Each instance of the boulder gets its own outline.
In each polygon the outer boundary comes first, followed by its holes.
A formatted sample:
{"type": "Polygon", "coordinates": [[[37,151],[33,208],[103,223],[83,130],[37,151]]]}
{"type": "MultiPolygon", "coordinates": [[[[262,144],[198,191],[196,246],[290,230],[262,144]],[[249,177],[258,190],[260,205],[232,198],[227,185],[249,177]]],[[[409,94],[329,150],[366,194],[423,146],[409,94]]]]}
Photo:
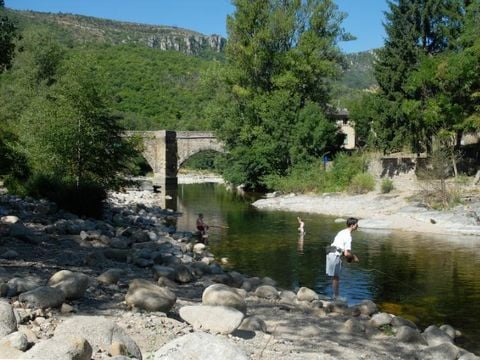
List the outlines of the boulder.
{"type": "Polygon", "coordinates": [[[66,299],[65,294],[61,289],[59,289],[47,286],[42,286],[33,290],[23,293],[19,297],[19,301],[25,303],[30,307],[43,309],[48,308],[55,308],[61,306],[66,299]]]}
{"type": "Polygon", "coordinates": [[[197,330],[207,330],[211,332],[223,334],[229,334],[236,330],[241,323],[244,316],[243,313],[233,308],[221,306],[201,305],[195,306],[184,306],[179,310],[180,317],[191,325],[197,330]]]}
{"type": "Polygon", "coordinates": [[[277,285],[276,281],[272,279],[269,277],[265,277],[261,279],[262,284],[267,285],[274,287],[277,285]]]}
{"type": "Polygon", "coordinates": [[[182,264],[177,264],[179,265],[174,265],[173,268],[175,272],[175,276],[174,280],[177,282],[182,284],[191,282],[193,280],[193,276],[189,269],[184,265],[182,264]]]}
{"type": "Polygon", "coordinates": [[[260,279],[257,277],[253,277],[251,278],[245,279],[242,284],[241,288],[245,289],[247,291],[252,291],[262,284],[260,279]]]}
{"type": "Polygon", "coordinates": [[[399,327],[398,326],[397,332],[395,336],[398,341],[408,343],[413,343],[426,344],[426,340],[424,338],[417,329],[415,329],[409,326],[404,325],[399,327]]]}
{"type": "Polygon", "coordinates": [[[235,345],[223,338],[202,332],[196,332],[180,337],[168,343],[155,352],[154,360],[174,360],[197,359],[220,360],[230,359],[241,360],[247,360],[248,356],[240,349],[235,345]]]}
{"type": "Polygon", "coordinates": [[[97,280],[102,283],[107,284],[116,284],[125,273],[126,272],[122,269],[115,268],[109,269],[97,277],[97,280]]]}
{"type": "Polygon", "coordinates": [[[440,326],[440,330],[441,330],[451,337],[453,339],[455,339],[457,336],[456,331],[451,325],[445,324],[440,326]]]}
{"type": "Polygon", "coordinates": [[[385,325],[389,325],[392,322],[393,316],[387,313],[377,313],[379,314],[375,314],[370,321],[370,325],[377,328],[385,325]]]}
{"type": "Polygon", "coordinates": [[[297,295],[292,291],[287,290],[283,290],[282,292],[281,290],[280,296],[279,303],[293,306],[296,305],[297,301],[297,295]]]}
{"type": "Polygon", "coordinates": [[[4,337],[0,340],[0,346],[8,346],[16,349],[21,351],[25,351],[27,349],[28,345],[28,340],[26,335],[18,331],[16,331],[4,337]]]}
{"type": "Polygon", "coordinates": [[[426,360],[453,360],[457,359],[459,353],[459,349],[451,343],[441,343],[443,344],[428,347],[420,351],[416,358],[426,360]]]}
{"type": "Polygon", "coordinates": [[[176,294],[166,287],[161,287],[148,281],[141,279],[135,279],[129,283],[129,289],[125,297],[126,304],[149,311],[158,311],[166,313],[172,308],[176,301],[176,294]]]}
{"type": "Polygon", "coordinates": [[[17,330],[17,321],[12,307],[7,301],[0,300],[0,338],[10,334],[17,330]]]}
{"type": "Polygon", "coordinates": [[[198,243],[194,245],[193,250],[194,253],[200,254],[205,250],[206,246],[206,245],[202,243],[198,243]]]}
{"type": "Polygon", "coordinates": [[[81,298],[84,294],[88,286],[89,282],[89,277],[83,273],[77,272],[72,272],[68,270],[61,270],[53,275],[49,280],[48,283],[51,287],[57,288],[63,291],[65,295],[66,299],[77,299],[81,298]]]}
{"type": "Polygon", "coordinates": [[[370,300],[363,300],[358,306],[359,309],[362,315],[366,315],[370,316],[378,311],[378,307],[375,303],[370,300]]]}
{"type": "Polygon", "coordinates": [[[341,329],[342,332],[349,334],[356,335],[365,334],[366,328],[364,324],[360,320],[353,318],[348,320],[347,320],[343,325],[341,329]]]}
{"type": "Polygon", "coordinates": [[[8,290],[10,296],[14,296],[22,293],[28,291],[32,290],[38,287],[43,285],[43,280],[35,276],[27,276],[23,278],[15,277],[9,280],[7,283],[9,287],[9,292],[8,290]]]}
{"type": "Polygon", "coordinates": [[[13,215],[8,215],[6,216],[2,216],[0,219],[0,223],[7,224],[14,224],[20,221],[18,217],[13,215]]]}
{"type": "Polygon", "coordinates": [[[91,346],[94,354],[99,351],[106,352],[109,350],[113,342],[119,342],[125,345],[129,354],[139,360],[143,358],[140,350],[137,345],[123,329],[107,318],[100,316],[75,316],[58,325],[54,333],[54,337],[63,335],[68,336],[77,336],[85,338],[91,346]]]}
{"type": "Polygon", "coordinates": [[[406,326],[410,327],[413,329],[417,329],[417,328],[416,324],[409,320],[398,316],[394,316],[396,317],[393,317],[391,324],[393,327],[397,327],[406,326]]]}
{"type": "Polygon", "coordinates": [[[279,298],[279,294],[277,290],[277,289],[270,285],[263,285],[258,287],[255,291],[255,295],[260,298],[269,299],[277,299],[279,298]]]}
{"type": "Polygon", "coordinates": [[[120,249],[108,248],[110,249],[105,249],[103,252],[104,257],[111,260],[119,262],[125,262],[127,261],[127,257],[130,255],[131,251],[126,249],[120,249]]]}
{"type": "Polygon", "coordinates": [[[72,336],[58,335],[47,340],[39,342],[22,357],[23,359],[68,360],[90,360],[92,356],[92,348],[86,339],[78,336],[72,336]]]}
{"type": "Polygon", "coordinates": [[[259,317],[255,315],[253,316],[245,317],[242,322],[238,328],[238,330],[251,331],[260,331],[266,333],[267,333],[267,326],[264,320],[259,317]]]}
{"type": "Polygon", "coordinates": [[[318,294],[314,291],[306,287],[302,287],[298,290],[297,295],[298,302],[299,301],[305,301],[310,302],[316,300],[320,299],[319,298],[318,294]]]}
{"type": "Polygon", "coordinates": [[[210,268],[205,262],[201,261],[196,261],[198,262],[193,262],[190,266],[191,271],[193,274],[194,275],[198,277],[203,277],[201,276],[209,274],[211,273],[211,269],[210,268]]]}
{"type": "Polygon", "coordinates": [[[242,292],[239,291],[239,289],[232,288],[226,285],[220,284],[213,284],[205,289],[202,295],[202,304],[204,305],[223,306],[235,308],[243,313],[246,313],[246,304],[245,299],[242,292]]]}
{"type": "Polygon", "coordinates": [[[23,352],[8,345],[4,344],[0,344],[0,359],[6,359],[10,360],[13,359],[24,359],[24,352],[23,352]]]}
{"type": "Polygon", "coordinates": [[[436,326],[435,325],[431,325],[424,331],[423,335],[427,342],[429,346],[436,346],[445,343],[453,343],[453,339],[447,334],[436,326]]]}

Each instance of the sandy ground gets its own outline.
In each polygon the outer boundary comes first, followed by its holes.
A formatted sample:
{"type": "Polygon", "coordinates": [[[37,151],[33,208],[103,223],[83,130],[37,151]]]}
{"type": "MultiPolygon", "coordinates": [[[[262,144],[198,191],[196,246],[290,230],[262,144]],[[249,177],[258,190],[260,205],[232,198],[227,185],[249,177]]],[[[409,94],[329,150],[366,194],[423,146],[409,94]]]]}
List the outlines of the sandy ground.
{"type": "Polygon", "coordinates": [[[440,211],[430,210],[418,203],[410,201],[412,193],[396,191],[389,194],[382,194],[375,192],[359,195],[352,195],[336,193],[331,193],[320,195],[298,195],[294,194],[284,195],[274,197],[270,195],[265,199],[258,200],[253,205],[259,209],[272,210],[280,210],[313,213],[343,217],[353,216],[361,219],[359,227],[369,229],[386,229],[417,232],[442,234],[446,233],[472,235],[480,235],[480,196],[470,197],[465,203],[447,211],[440,211]]]}

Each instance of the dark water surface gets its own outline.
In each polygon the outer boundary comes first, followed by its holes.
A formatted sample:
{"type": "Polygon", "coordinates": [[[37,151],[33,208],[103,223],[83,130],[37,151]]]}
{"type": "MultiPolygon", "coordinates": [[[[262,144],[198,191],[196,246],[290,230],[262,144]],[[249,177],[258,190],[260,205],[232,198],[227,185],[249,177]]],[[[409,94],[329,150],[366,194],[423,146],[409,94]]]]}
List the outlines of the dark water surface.
{"type": "MultiPolygon", "coordinates": [[[[443,236],[403,232],[369,231],[359,229],[353,236],[352,249],[360,259],[360,263],[346,266],[342,272],[340,293],[351,305],[369,298],[381,306],[384,311],[396,314],[415,321],[419,326],[450,324],[465,334],[456,344],[480,354],[480,258],[478,237],[443,236]]],[[[217,258],[227,257],[232,269],[251,276],[269,276],[277,281],[279,287],[296,290],[301,286],[312,288],[318,293],[331,296],[330,282],[325,273],[325,253],[324,248],[345,225],[335,223],[332,217],[304,213],[257,210],[248,204],[255,200],[255,195],[241,196],[226,190],[222,185],[210,184],[178,185],[177,209],[184,214],[178,219],[177,228],[181,231],[194,231],[197,213],[204,213],[206,223],[216,226],[211,228],[209,234],[209,246],[217,258]],[[297,232],[297,215],[305,220],[306,233],[302,239],[297,232]]]]}

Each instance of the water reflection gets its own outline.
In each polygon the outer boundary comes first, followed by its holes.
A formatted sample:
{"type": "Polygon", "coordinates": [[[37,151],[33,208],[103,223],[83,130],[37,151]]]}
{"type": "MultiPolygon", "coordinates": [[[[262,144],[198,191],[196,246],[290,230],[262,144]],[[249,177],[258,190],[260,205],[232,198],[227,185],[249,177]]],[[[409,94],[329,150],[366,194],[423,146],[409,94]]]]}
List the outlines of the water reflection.
{"type": "MultiPolygon", "coordinates": [[[[477,250],[480,243],[478,237],[458,236],[453,237],[386,231],[359,231],[353,235],[353,252],[359,255],[360,262],[356,264],[347,264],[341,277],[340,292],[351,303],[357,303],[364,299],[371,299],[382,306],[385,311],[404,316],[415,321],[421,326],[447,323],[465,332],[463,346],[473,351],[480,351],[480,329],[477,324],[480,313],[480,254],[477,250]]],[[[246,199],[213,184],[203,185],[180,185],[178,192],[178,210],[184,214],[178,220],[177,226],[180,231],[192,231],[195,227],[196,214],[203,212],[206,222],[224,227],[210,231],[210,248],[217,257],[228,257],[234,269],[251,276],[268,276],[274,278],[281,287],[291,289],[306,286],[326,295],[331,295],[331,284],[325,273],[325,246],[331,243],[334,236],[345,224],[334,224],[334,218],[309,214],[272,211],[258,211],[249,205],[252,199],[246,199]],[[308,237],[299,235],[297,216],[304,218],[308,228],[308,237]]]]}

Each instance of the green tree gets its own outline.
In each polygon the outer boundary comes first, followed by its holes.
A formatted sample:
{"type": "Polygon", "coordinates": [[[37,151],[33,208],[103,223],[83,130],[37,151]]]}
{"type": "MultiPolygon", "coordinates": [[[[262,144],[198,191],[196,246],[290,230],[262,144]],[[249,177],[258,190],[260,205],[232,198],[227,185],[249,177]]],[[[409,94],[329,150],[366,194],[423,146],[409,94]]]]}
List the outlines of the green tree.
{"type": "Polygon", "coordinates": [[[437,103],[432,100],[440,90],[432,84],[438,59],[447,52],[455,52],[459,50],[458,37],[463,29],[465,0],[424,0],[420,1],[406,0],[390,1],[385,26],[387,37],[384,48],[379,53],[375,68],[375,72],[381,91],[378,95],[390,112],[377,117],[372,125],[379,142],[385,144],[384,149],[388,151],[401,149],[408,146],[416,152],[427,149],[432,137],[441,125],[443,120],[437,103]]]}
{"type": "Polygon", "coordinates": [[[67,61],[62,70],[63,75],[50,91],[34,100],[22,117],[19,136],[25,153],[33,172],[52,178],[60,179],[66,183],[74,183],[77,187],[87,183],[93,183],[105,189],[116,187],[122,182],[122,170],[125,170],[133,153],[133,149],[121,135],[122,129],[118,126],[116,118],[111,115],[105,96],[101,91],[101,79],[99,70],[91,59],[80,57],[73,57],[67,61]]]}
{"type": "Polygon", "coordinates": [[[4,1],[2,0],[0,3],[0,73],[4,71],[10,67],[12,59],[14,55],[15,45],[15,41],[17,34],[17,29],[15,25],[9,18],[6,14],[4,8],[4,1]]]}
{"type": "Polygon", "coordinates": [[[226,178],[234,183],[241,183],[250,188],[262,187],[264,177],[271,174],[285,175],[290,167],[299,162],[307,161],[321,154],[337,140],[335,123],[326,116],[332,81],[340,73],[343,56],[336,45],[338,41],[351,38],[340,27],[345,15],[337,11],[336,5],[331,0],[286,1],[262,0],[258,1],[235,0],[236,12],[226,20],[229,39],[226,50],[227,64],[221,75],[218,96],[209,113],[221,139],[225,142],[228,152],[225,173],[226,178]]]}

